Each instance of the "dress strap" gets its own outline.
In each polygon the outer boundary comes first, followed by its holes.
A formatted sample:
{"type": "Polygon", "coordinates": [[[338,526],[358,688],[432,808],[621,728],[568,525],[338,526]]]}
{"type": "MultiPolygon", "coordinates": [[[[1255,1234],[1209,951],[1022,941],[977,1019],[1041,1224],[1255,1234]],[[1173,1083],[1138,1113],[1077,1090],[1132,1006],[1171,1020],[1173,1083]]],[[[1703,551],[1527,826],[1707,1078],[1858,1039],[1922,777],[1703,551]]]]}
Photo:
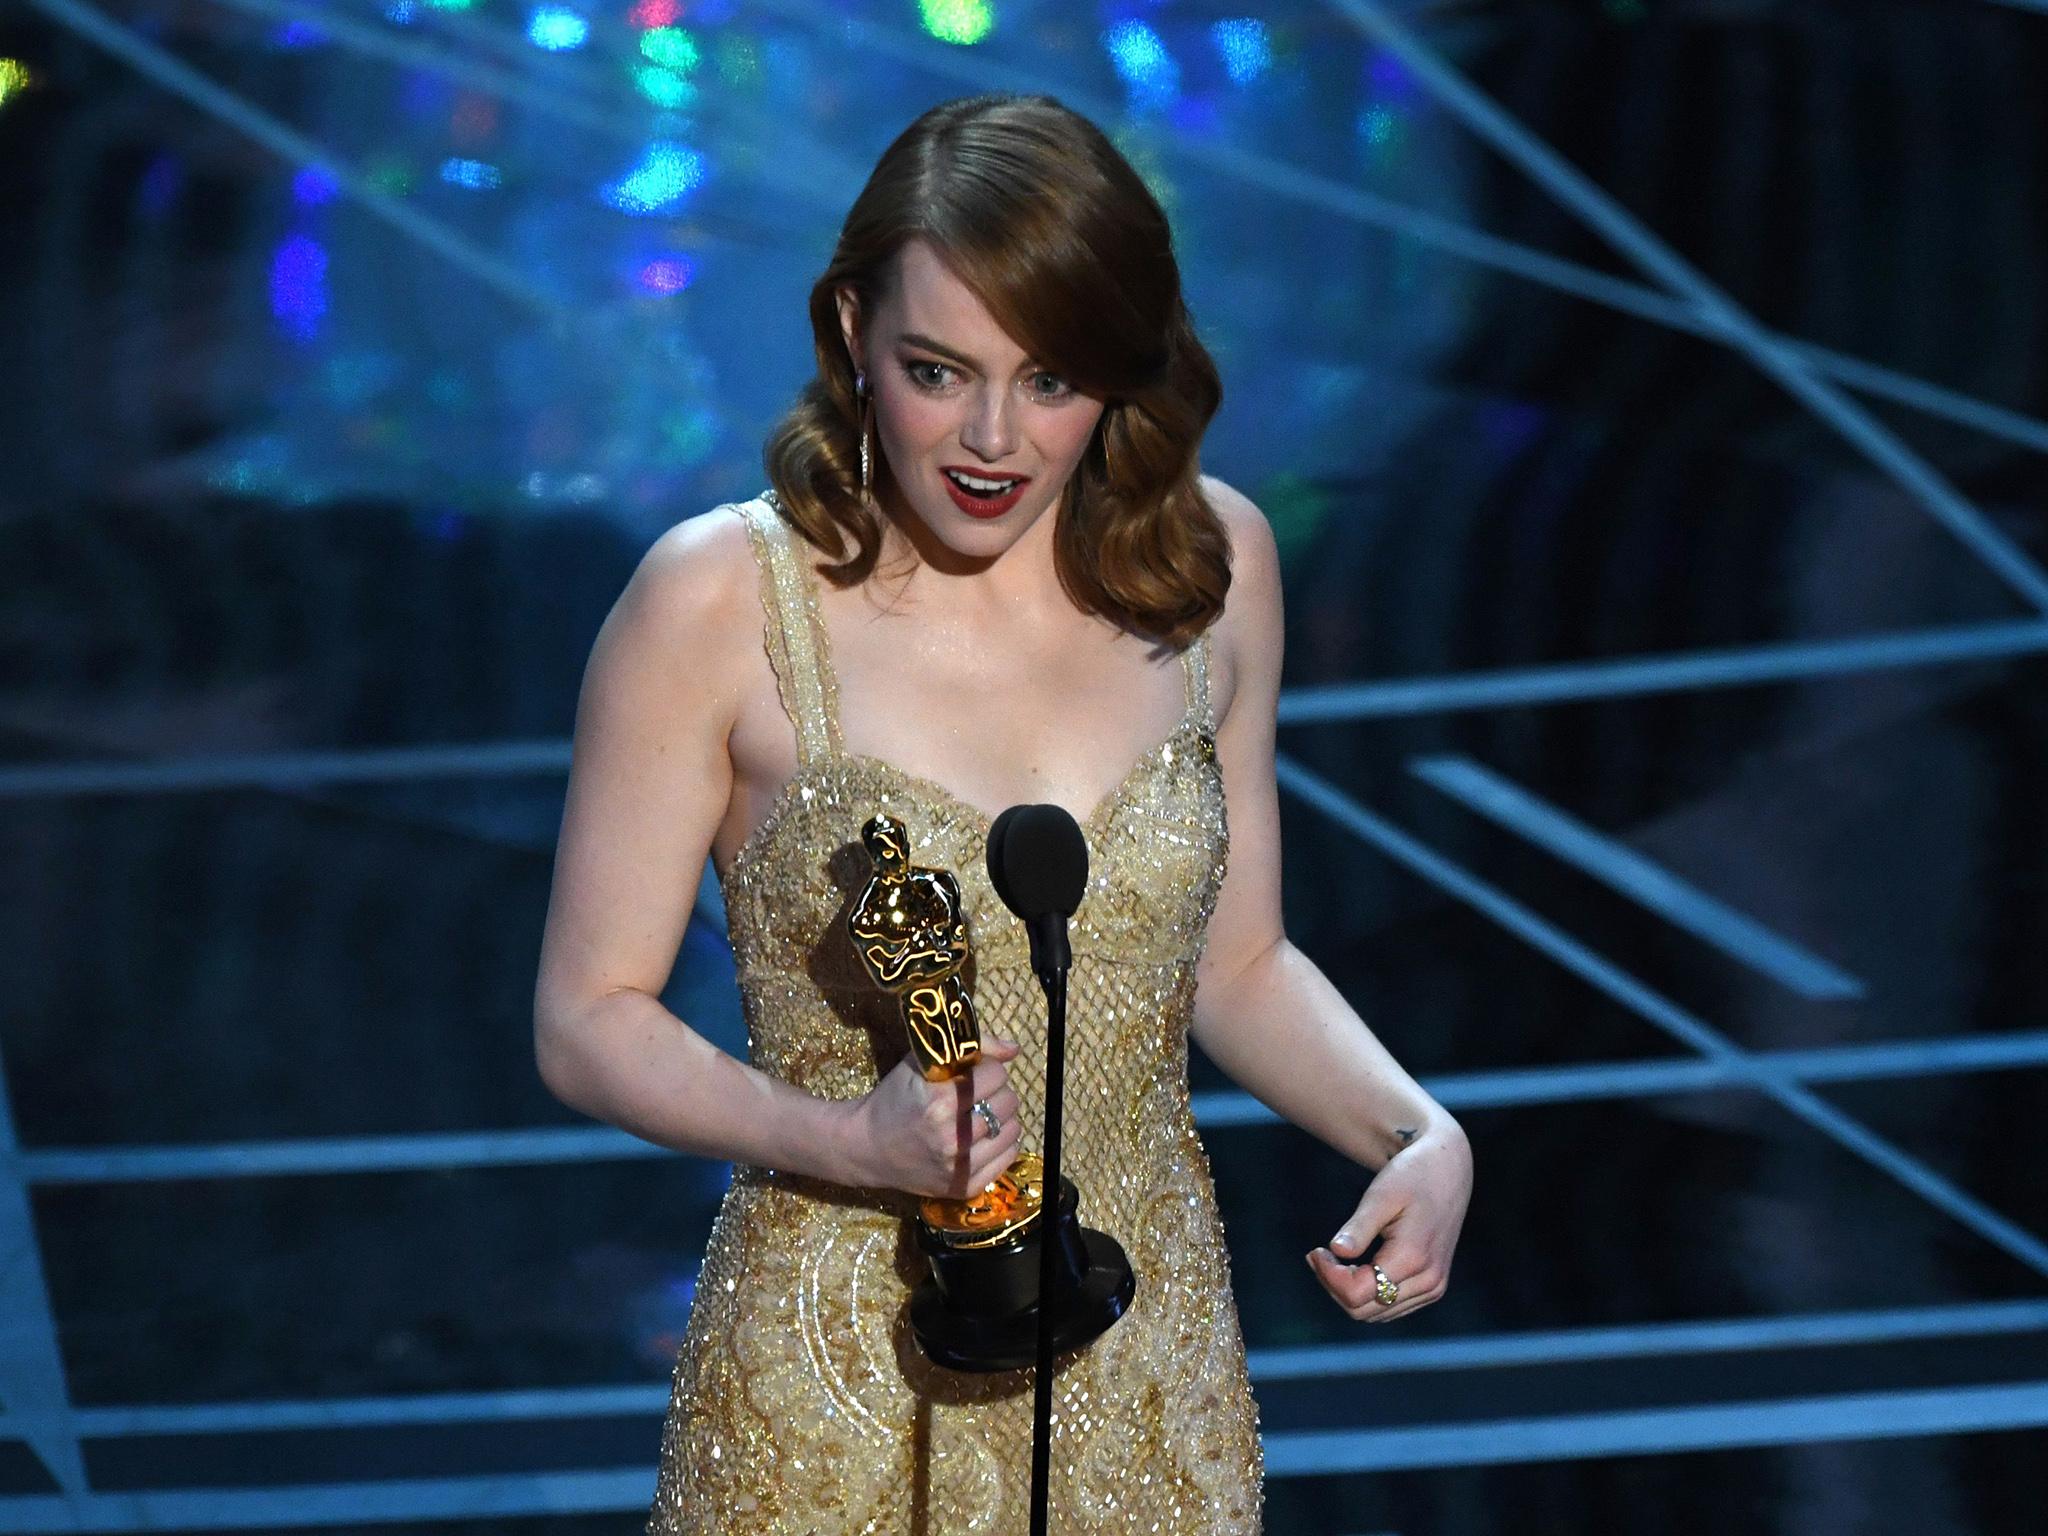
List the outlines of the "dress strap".
{"type": "Polygon", "coordinates": [[[1187,717],[1203,732],[1213,736],[1216,726],[1211,705],[1209,671],[1211,629],[1205,629],[1183,648],[1182,657],[1185,677],[1187,717]]]}
{"type": "Polygon", "coordinates": [[[772,490],[739,505],[759,568],[762,605],[766,614],[765,642],[782,702],[795,727],[800,765],[809,768],[841,753],[835,678],[830,664],[828,641],[808,569],[810,545],[784,517],[772,490]]]}

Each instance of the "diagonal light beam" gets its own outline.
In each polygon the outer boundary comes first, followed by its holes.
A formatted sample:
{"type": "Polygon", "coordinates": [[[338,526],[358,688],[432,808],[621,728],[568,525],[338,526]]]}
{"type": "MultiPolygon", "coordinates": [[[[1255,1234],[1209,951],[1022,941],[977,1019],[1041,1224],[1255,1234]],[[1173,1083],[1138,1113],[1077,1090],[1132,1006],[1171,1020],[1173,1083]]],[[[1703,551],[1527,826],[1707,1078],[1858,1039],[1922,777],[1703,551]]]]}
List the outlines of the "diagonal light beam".
{"type": "MultiPolygon", "coordinates": [[[[1166,148],[1179,159],[1279,197],[1405,236],[1440,252],[1704,339],[1724,341],[1723,328],[1667,293],[1361,190],[1354,186],[1233,145],[1175,137],[1166,148]]],[[[984,50],[950,47],[915,33],[826,11],[811,0],[755,0],[756,7],[830,38],[977,90],[1002,89],[1052,95],[1103,124],[1122,116],[1118,105],[1074,89],[1068,80],[1054,80],[1003,62],[984,50]]],[[[1808,341],[1765,332],[1810,367],[1852,387],[2040,452],[2048,452],[2048,423],[1808,341]]]]}
{"type": "MultiPolygon", "coordinates": [[[[1705,339],[1720,339],[1720,329],[1663,293],[1229,146],[1178,142],[1177,154],[1285,196],[1409,236],[1452,255],[1705,339]]],[[[2038,452],[2048,452],[2048,423],[1945,387],[1797,338],[1765,332],[1813,369],[1854,388],[2038,452]]],[[[253,13],[303,15],[355,50],[438,71],[610,137],[623,130],[587,104],[552,102],[496,68],[452,59],[434,50],[378,36],[321,8],[278,0],[215,0],[253,13]]],[[[410,223],[432,224],[321,157],[318,147],[230,95],[238,110],[230,118],[297,165],[317,165],[371,209],[411,235],[410,223]],[[239,121],[243,113],[268,122],[260,131],[239,121]]],[[[985,55],[950,68],[943,56],[883,29],[848,23],[860,40],[945,76],[994,83],[1003,75],[1014,88],[1052,91],[1053,84],[1004,68],[989,69],[985,55]]],[[[764,183],[809,197],[819,195],[811,179],[783,174],[780,161],[771,157],[754,170],[764,183]]],[[[763,7],[815,25],[825,24],[816,9],[782,0],[767,0],[763,7]]],[[[1112,107],[1068,95],[1096,116],[1114,116],[1112,107]]],[[[734,108],[735,120],[751,131],[766,123],[734,108]]],[[[459,235],[422,236],[437,251],[459,235]]],[[[436,14],[437,22],[475,25],[471,18],[436,14]]],[[[30,0],[52,11],[78,0],[30,0]]],[[[221,89],[186,70],[204,88],[221,89]]]]}
{"type": "MultiPolygon", "coordinates": [[[[1278,719],[1282,726],[1642,695],[1708,687],[1745,686],[1905,667],[1959,663],[2048,652],[2048,624],[2027,622],[1925,630],[1844,640],[1704,650],[1683,654],[1289,689],[1281,695],[1278,719]]],[[[423,747],[353,748],[182,757],[152,761],[96,761],[0,766],[0,799],[302,787],[310,785],[553,776],[569,770],[572,744],[566,739],[548,738],[423,747]]]]}
{"type": "MultiPolygon", "coordinates": [[[[1691,309],[1660,292],[1232,147],[1179,141],[1175,153],[1274,192],[1403,234],[1449,254],[1678,330],[1718,341],[1721,332],[1691,309]]],[[[1802,339],[1766,333],[1815,370],[1862,391],[2036,451],[2048,453],[2048,423],[1802,339]]],[[[453,59],[333,17],[327,9],[279,0],[215,0],[253,13],[303,15],[357,50],[440,72],[608,136],[619,137],[622,129],[587,103],[549,101],[496,68],[453,59]]],[[[265,129],[249,131],[297,165],[318,165],[370,208],[410,235],[410,223],[432,224],[321,157],[319,149],[272,119],[265,129]]],[[[1004,75],[1014,88],[1052,90],[1055,86],[1013,70],[987,67],[986,55],[959,66],[885,29],[847,24],[860,40],[938,73],[991,84],[1004,75]]],[[[787,174],[778,158],[768,157],[752,173],[766,184],[816,200],[822,196],[811,178],[787,174]]],[[[784,0],[767,0],[763,7],[815,25],[824,24],[817,10],[784,0]]],[[[719,110],[749,132],[763,128],[769,120],[730,103],[719,110]]],[[[1114,116],[1112,107],[1068,95],[1098,116],[1114,116]]],[[[478,26],[471,18],[436,14],[442,24],[478,26]]],[[[459,235],[422,236],[436,250],[459,235]]],[[[240,114],[267,116],[227,95],[240,114]]],[[[49,10],[78,0],[30,0],[49,10]]],[[[218,87],[187,70],[193,81],[219,92],[218,87]]],[[[850,164],[839,169],[859,180],[850,164]]]]}
{"type": "Polygon", "coordinates": [[[1728,1037],[1511,897],[1378,816],[1333,785],[1282,754],[1275,762],[1279,784],[1415,875],[1481,913],[1598,990],[1676,1040],[1743,1077],[1747,1085],[1916,1194],[2040,1276],[2048,1279],[2048,1244],[1823,1099],[1776,1065],[1735,1045],[1728,1037]]]}
{"type": "Polygon", "coordinates": [[[639,144],[647,138],[643,114],[622,113],[579,87],[551,84],[543,89],[509,68],[467,57],[337,15],[329,7],[290,0],[212,0],[213,4],[251,16],[304,23],[316,28],[343,51],[433,74],[604,137],[639,144]]]}
{"type": "MultiPolygon", "coordinates": [[[[2048,1381],[1833,1394],[1365,1429],[1277,1431],[1264,1436],[1267,1476],[1275,1478],[1797,1445],[1829,1441],[1934,1436],[2048,1427],[2048,1381]]],[[[0,1522],[16,1533],[256,1529],[539,1514],[644,1512],[655,1491],[654,1469],[644,1468],[255,1487],[162,1490],[93,1495],[71,1504],[34,1496],[0,1497],[0,1522]]]]}
{"type": "Polygon", "coordinates": [[[1830,1349],[1916,1340],[1991,1337],[2048,1331],[2048,1300],[1951,1303],[1910,1307],[1596,1326],[1561,1330],[1523,1330],[1443,1338],[1303,1345],[1252,1350],[1249,1357],[1254,1380],[1308,1379],[1408,1372],[1535,1366],[1627,1359],[1660,1359],[1798,1349],[1830,1349]]]}
{"type": "Polygon", "coordinates": [[[52,1304],[4,1071],[0,1063],[0,1400],[67,1499],[85,1494],[87,1484],[82,1450],[74,1423],[52,1304]]]}
{"type": "Polygon", "coordinates": [[[513,267],[372,184],[311,139],[212,80],[166,50],[80,0],[26,0],[52,20],[125,63],[166,90],[227,123],[293,164],[322,172],[368,212],[417,243],[431,249],[516,306],[547,319],[563,319],[566,311],[513,267]]]}
{"type": "MultiPolygon", "coordinates": [[[[2048,1331],[2048,1301],[2023,1299],[1534,1330],[1517,1330],[1440,1338],[1253,1348],[1246,1357],[1253,1382],[1361,1377],[1399,1373],[1538,1367],[1618,1360],[1671,1359],[1799,1350],[1828,1350],[1910,1341],[2008,1337],[2048,1331]]],[[[77,1410],[77,1430],[91,1439],[268,1433],[397,1425],[426,1426],[659,1415],[669,1400],[668,1382],[350,1397],[106,1406],[77,1410]]],[[[22,1423],[0,1414],[0,1435],[18,1434],[22,1423]]]]}
{"type": "MultiPolygon", "coordinates": [[[[429,1132],[197,1144],[41,1148],[21,1154],[19,1176],[32,1186],[273,1177],[336,1176],[674,1158],[680,1154],[608,1125],[457,1132],[429,1132]]],[[[1751,1087],[1742,1064],[1683,1055],[1632,1061],[1602,1061],[1424,1076],[1423,1089],[1452,1110],[1580,1103],[1751,1087]]],[[[1785,1078],[1801,1082],[1842,1083],[2048,1067],[2048,1031],[2013,1031],[1753,1053],[1755,1059],[1785,1078]]],[[[1201,1091],[1191,1096],[1196,1122],[1203,1131],[1286,1124],[1274,1111],[1243,1091],[1201,1091]]],[[[700,1159],[707,1173],[722,1179],[720,1165],[700,1159]]]]}
{"type": "Polygon", "coordinates": [[[2048,613],[2048,576],[2021,549],[1894,434],[1806,366],[1803,360],[1759,325],[1749,313],[1619,203],[1427,47],[1373,0],[1328,0],[1366,36],[1400,60],[1452,114],[1624,256],[1689,303],[1720,338],[1838,432],[2035,608],[2048,613]]]}
{"type": "MultiPolygon", "coordinates": [[[[1674,691],[1793,682],[1896,668],[1965,663],[2048,652],[2048,623],[2025,621],[1957,626],[1830,640],[1697,649],[1682,653],[1294,688],[1281,694],[1278,723],[1287,726],[1443,712],[1449,710],[1575,702],[1597,698],[1627,698],[1674,691]]],[[[5,794],[6,773],[0,773],[0,794],[5,794]]]]}
{"type": "MultiPolygon", "coordinates": [[[[503,64],[484,62],[336,15],[331,7],[302,0],[212,0],[213,4],[250,15],[301,21],[321,29],[341,48],[356,55],[427,71],[617,142],[644,145],[649,135],[646,104],[633,96],[634,111],[615,106],[589,88],[597,79],[588,73],[571,85],[536,85],[527,76],[503,64]]],[[[747,178],[839,215],[844,205],[829,189],[859,176],[861,168],[822,145],[806,142],[805,153],[820,163],[814,173],[797,168],[780,155],[761,154],[747,167],[747,178]]],[[[729,120],[735,131],[758,145],[788,127],[787,121],[740,102],[706,93],[700,104],[700,115],[729,120]]],[[[522,37],[481,23],[463,12],[429,11],[435,22],[459,29],[459,36],[487,39],[500,51],[514,57],[535,53],[522,37]]],[[[559,69],[567,60],[552,54],[547,59],[559,69]]]]}
{"type": "Polygon", "coordinates": [[[2048,1381],[1855,1393],[1374,1429],[1287,1432],[1267,1438],[1267,1475],[1285,1477],[1520,1463],[1824,1443],[1832,1441],[1949,1435],[2048,1427],[2048,1381]]]}
{"type": "Polygon", "coordinates": [[[1619,838],[1603,832],[1554,803],[1464,753],[1419,754],[1409,759],[1409,771],[1478,815],[1510,831],[1737,962],[1813,1002],[1864,998],[1868,988],[1858,977],[1683,878],[1619,838]]]}

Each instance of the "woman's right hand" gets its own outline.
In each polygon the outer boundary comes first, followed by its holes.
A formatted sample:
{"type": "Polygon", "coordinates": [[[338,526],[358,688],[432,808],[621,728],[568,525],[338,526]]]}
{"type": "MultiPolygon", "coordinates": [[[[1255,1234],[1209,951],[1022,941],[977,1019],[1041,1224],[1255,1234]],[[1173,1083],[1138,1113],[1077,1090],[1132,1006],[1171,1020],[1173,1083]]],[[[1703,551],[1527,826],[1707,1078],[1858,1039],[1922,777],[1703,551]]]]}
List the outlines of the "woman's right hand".
{"type": "Polygon", "coordinates": [[[992,1035],[983,1036],[981,1053],[970,1070],[936,1082],[923,1078],[914,1055],[909,1053],[865,1096],[852,1102],[849,1141],[859,1184],[897,1189],[918,1195],[965,1199],[983,1190],[1014,1161],[1021,1130],[1018,1099],[1008,1084],[1006,1065],[1021,1049],[1016,1042],[992,1035]],[[972,1105],[986,1098],[1002,1125],[993,1138],[972,1105]]]}

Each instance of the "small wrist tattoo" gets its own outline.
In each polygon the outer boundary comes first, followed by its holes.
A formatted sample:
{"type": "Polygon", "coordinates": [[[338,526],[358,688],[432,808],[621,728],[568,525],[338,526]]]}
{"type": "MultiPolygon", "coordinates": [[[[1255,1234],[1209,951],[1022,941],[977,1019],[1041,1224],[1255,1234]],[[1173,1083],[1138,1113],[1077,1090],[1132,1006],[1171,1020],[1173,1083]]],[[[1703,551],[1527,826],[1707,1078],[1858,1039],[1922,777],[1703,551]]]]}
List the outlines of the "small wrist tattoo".
{"type": "Polygon", "coordinates": [[[1395,1127],[1395,1133],[1404,1144],[1411,1143],[1420,1133],[1419,1128],[1411,1127],[1395,1127]]]}

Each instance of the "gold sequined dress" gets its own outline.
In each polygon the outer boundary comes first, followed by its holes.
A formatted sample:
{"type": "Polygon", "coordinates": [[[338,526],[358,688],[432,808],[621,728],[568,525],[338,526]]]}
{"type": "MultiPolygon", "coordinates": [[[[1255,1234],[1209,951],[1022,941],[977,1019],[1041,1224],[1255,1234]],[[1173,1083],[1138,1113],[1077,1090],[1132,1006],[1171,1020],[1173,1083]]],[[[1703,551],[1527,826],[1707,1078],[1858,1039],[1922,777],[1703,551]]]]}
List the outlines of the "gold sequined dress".
{"type": "MultiPolygon", "coordinates": [[[[1119,1239],[1137,1275],[1132,1308],[1097,1341],[1056,1359],[1048,1529],[1063,1536],[1165,1532],[1178,1536],[1245,1536],[1260,1529],[1264,1461],[1209,1165],[1190,1110],[1186,1056],[1196,968],[1228,857],[1225,800],[1214,751],[1206,634],[1182,651],[1187,697],[1182,718],[1085,820],[1090,883],[1073,921],[1062,1170],[1082,1191],[1081,1219],[1119,1239]]],[[[650,1536],[927,1536],[1028,1531],[1033,1368],[980,1376],[926,1362],[907,1329],[906,1296],[928,1271],[908,1225],[913,1197],[739,1164],[711,1230],[664,1423],[650,1536]]],[[[722,885],[754,1066],[818,1095],[845,1100],[864,1095],[909,1049],[897,1001],[870,982],[845,933],[845,916],[871,872],[859,828],[882,808],[905,822],[915,863],[951,868],[960,882],[975,956],[968,974],[983,1029],[1021,1043],[1007,1070],[1021,1106],[1027,1149],[1041,1150],[1045,1016],[1024,932],[987,883],[984,814],[934,783],[841,747],[834,680],[808,545],[764,497],[740,504],[761,572],[767,648],[799,743],[799,769],[735,857],[722,885]]]]}

